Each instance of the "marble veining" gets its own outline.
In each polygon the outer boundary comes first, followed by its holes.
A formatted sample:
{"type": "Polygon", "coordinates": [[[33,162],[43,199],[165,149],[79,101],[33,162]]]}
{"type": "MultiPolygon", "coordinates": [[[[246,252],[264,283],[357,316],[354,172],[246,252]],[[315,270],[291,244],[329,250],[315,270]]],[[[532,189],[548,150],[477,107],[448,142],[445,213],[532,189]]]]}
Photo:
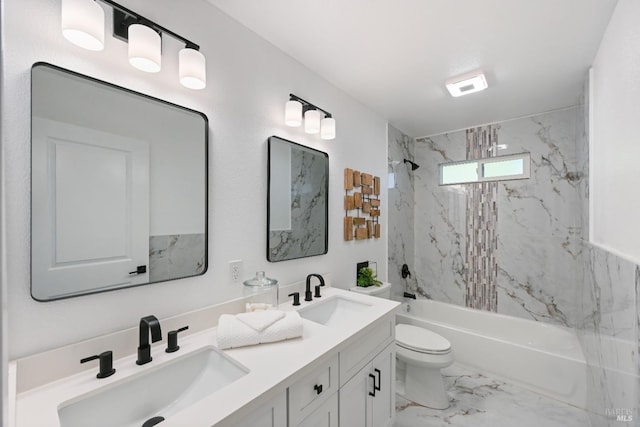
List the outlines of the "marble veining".
{"type": "Polygon", "coordinates": [[[414,143],[411,138],[392,126],[388,126],[388,172],[395,175],[395,187],[388,190],[388,208],[390,212],[388,219],[388,225],[389,231],[388,236],[388,279],[392,286],[392,294],[394,298],[400,300],[405,290],[415,291],[414,240],[413,224],[414,220],[414,174],[409,166],[403,163],[404,158],[414,160],[414,143]],[[412,276],[404,280],[401,276],[401,266],[406,263],[412,272],[412,276]]]}
{"type": "Polygon", "coordinates": [[[275,261],[325,254],[326,246],[325,234],[327,221],[325,207],[327,197],[325,183],[327,179],[324,158],[314,153],[301,150],[291,150],[291,228],[287,230],[270,231],[269,246],[270,260],[275,261]]]}
{"type": "Polygon", "coordinates": [[[583,88],[583,101],[578,118],[576,133],[576,162],[583,178],[579,184],[579,193],[581,236],[579,256],[579,303],[578,334],[587,362],[587,405],[592,411],[591,426],[616,427],[623,425],[640,425],[640,268],[636,265],[589,243],[589,159],[588,142],[589,116],[588,81],[583,88]],[[633,413],[634,422],[618,422],[613,415],[616,411],[633,413]]]}
{"type": "MultiPolygon", "coordinates": [[[[564,110],[501,123],[496,128],[496,138],[507,147],[496,152],[498,156],[527,152],[531,154],[532,178],[524,180],[502,181],[497,184],[495,205],[497,234],[497,247],[495,251],[497,312],[567,326],[575,326],[578,318],[575,301],[578,295],[577,282],[581,244],[580,192],[584,190],[585,172],[578,169],[575,137],[579,108],[564,110]]],[[[465,304],[465,292],[473,273],[466,263],[469,259],[466,202],[472,195],[472,185],[438,186],[438,164],[446,162],[464,160],[466,156],[466,131],[459,131],[416,140],[416,161],[423,166],[417,171],[415,189],[415,242],[417,287],[419,295],[450,303],[465,304]]],[[[485,229],[477,224],[474,228],[485,229]]]]}
{"type": "Polygon", "coordinates": [[[205,261],[205,236],[201,233],[194,234],[182,234],[150,236],[149,243],[149,274],[150,282],[156,282],[192,276],[200,274],[204,271],[205,261]]]}
{"type": "MultiPolygon", "coordinates": [[[[588,91],[584,90],[584,103],[577,107],[499,123],[500,144],[508,146],[497,155],[529,152],[531,156],[531,179],[498,182],[496,205],[498,214],[496,256],[498,313],[576,328],[587,363],[587,393],[588,421],[583,418],[576,425],[612,427],[624,425],[640,425],[640,267],[589,243],[589,214],[588,91]],[[626,424],[616,420],[615,413],[626,412],[634,413],[634,421],[626,424]]],[[[421,298],[430,298],[448,303],[464,305],[469,267],[465,262],[467,253],[466,206],[470,191],[468,186],[438,186],[438,164],[465,159],[465,131],[459,131],[415,140],[415,160],[422,167],[414,172],[414,278],[406,284],[421,298]]],[[[443,425],[455,419],[454,425],[528,425],[520,420],[492,423],[481,418],[482,413],[505,412],[502,407],[483,408],[469,407],[451,409],[446,422],[435,414],[422,413],[410,421],[402,421],[404,414],[413,412],[412,405],[399,412],[399,425],[443,425]],[[475,420],[466,424],[461,419],[475,420]]],[[[564,420],[557,424],[538,422],[532,425],[573,425],[564,420]]],[[[395,249],[391,243],[396,238],[390,233],[390,260],[395,249]]],[[[513,402],[507,411],[515,417],[514,409],[520,404],[513,402]]],[[[411,215],[400,211],[404,222],[411,215]]],[[[403,242],[409,242],[412,237],[405,235],[403,242]]],[[[390,222],[397,213],[395,209],[390,216],[390,222]]]]}
{"type": "Polygon", "coordinates": [[[450,408],[443,410],[436,410],[423,407],[399,396],[396,397],[396,421],[393,427],[440,427],[444,426],[465,427],[515,427],[583,427],[589,425],[589,414],[585,411],[523,389],[505,382],[472,371],[461,365],[455,363],[449,367],[442,370],[446,388],[450,398],[450,408]]]}
{"type": "Polygon", "coordinates": [[[464,132],[455,132],[430,138],[423,138],[416,140],[415,154],[417,163],[422,167],[415,171],[415,226],[415,291],[420,296],[454,304],[464,305],[466,286],[465,278],[466,270],[465,260],[466,244],[466,202],[468,189],[464,186],[439,186],[439,163],[464,160],[466,156],[466,138],[464,132]]]}

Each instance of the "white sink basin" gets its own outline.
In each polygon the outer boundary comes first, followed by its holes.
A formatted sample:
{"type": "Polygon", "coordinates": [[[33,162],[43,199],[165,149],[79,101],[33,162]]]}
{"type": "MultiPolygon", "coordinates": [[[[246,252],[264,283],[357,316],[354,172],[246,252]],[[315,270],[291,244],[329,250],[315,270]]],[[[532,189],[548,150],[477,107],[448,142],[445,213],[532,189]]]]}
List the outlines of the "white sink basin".
{"type": "Polygon", "coordinates": [[[338,296],[333,296],[302,309],[298,310],[301,317],[326,326],[338,326],[343,325],[355,316],[372,307],[371,305],[338,296]]]}
{"type": "Polygon", "coordinates": [[[58,410],[61,427],[140,427],[149,419],[159,416],[166,418],[242,377],[247,374],[248,370],[214,348],[210,346],[195,351],[159,365],[144,372],[114,383],[87,394],[61,404],[58,410]]]}

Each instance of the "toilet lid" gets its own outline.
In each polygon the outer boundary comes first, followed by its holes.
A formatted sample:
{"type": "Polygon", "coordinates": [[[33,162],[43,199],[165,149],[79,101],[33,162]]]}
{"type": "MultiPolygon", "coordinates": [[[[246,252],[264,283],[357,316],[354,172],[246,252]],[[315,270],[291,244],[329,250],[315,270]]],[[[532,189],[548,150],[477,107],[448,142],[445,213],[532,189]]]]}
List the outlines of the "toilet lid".
{"type": "Polygon", "coordinates": [[[420,327],[404,324],[398,324],[395,329],[396,333],[396,343],[400,346],[417,352],[438,354],[441,353],[448,353],[451,349],[451,345],[448,340],[436,333],[420,327]]]}

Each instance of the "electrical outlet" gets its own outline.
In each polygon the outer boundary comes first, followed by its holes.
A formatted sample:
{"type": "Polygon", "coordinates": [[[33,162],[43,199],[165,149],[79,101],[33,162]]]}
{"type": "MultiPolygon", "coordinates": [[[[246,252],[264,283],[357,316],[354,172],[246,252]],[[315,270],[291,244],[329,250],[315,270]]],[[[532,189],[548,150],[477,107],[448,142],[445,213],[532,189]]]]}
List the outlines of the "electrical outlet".
{"type": "Polygon", "coordinates": [[[242,260],[236,260],[234,261],[229,261],[229,271],[230,279],[231,283],[238,283],[241,281],[242,273],[242,260]]]}

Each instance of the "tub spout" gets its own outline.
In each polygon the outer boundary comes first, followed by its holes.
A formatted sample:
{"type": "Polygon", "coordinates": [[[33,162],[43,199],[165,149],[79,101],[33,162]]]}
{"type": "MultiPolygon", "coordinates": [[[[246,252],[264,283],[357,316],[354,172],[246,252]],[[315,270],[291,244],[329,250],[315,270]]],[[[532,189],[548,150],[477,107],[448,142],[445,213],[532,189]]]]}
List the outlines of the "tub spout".
{"type": "Polygon", "coordinates": [[[404,293],[404,298],[410,298],[415,300],[416,299],[416,295],[411,293],[405,292],[404,293]]]}

